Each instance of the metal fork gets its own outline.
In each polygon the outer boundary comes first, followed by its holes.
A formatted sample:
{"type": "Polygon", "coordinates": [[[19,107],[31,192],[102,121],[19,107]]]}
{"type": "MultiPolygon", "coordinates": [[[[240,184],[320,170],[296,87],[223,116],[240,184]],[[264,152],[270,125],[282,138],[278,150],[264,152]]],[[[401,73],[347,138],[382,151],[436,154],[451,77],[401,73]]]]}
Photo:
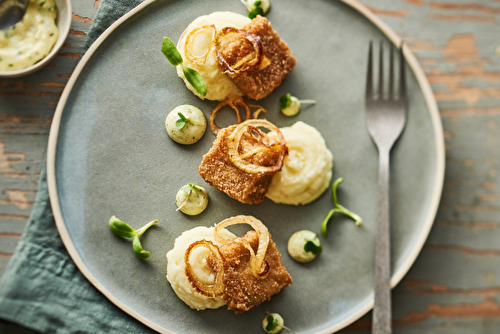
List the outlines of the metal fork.
{"type": "Polygon", "coordinates": [[[394,89],[394,48],[392,44],[390,49],[388,95],[384,97],[384,76],[383,45],[380,41],[380,49],[377,93],[374,96],[373,81],[373,69],[372,42],[370,42],[368,60],[365,104],[367,129],[379,152],[378,201],[378,212],[375,257],[375,300],[373,313],[372,334],[388,334],[392,332],[391,320],[390,251],[389,183],[390,152],[392,147],[401,134],[406,124],[406,96],[405,61],[401,44],[399,51],[399,92],[397,98],[394,89]]]}

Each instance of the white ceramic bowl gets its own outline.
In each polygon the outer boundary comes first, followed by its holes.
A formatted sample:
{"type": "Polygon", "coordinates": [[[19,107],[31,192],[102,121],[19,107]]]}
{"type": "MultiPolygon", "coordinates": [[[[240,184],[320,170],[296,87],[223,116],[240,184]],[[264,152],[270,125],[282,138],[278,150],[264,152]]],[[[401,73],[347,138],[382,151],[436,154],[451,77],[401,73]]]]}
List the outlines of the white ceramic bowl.
{"type": "Polygon", "coordinates": [[[32,73],[40,69],[49,63],[53,57],[57,54],[60,49],[65,41],[69,32],[72,18],[72,11],[71,4],[70,0],[54,0],[58,10],[58,14],[56,19],[56,23],[59,30],[59,36],[56,42],[51,51],[45,58],[34,64],[24,69],[17,70],[13,71],[0,71],[0,78],[12,78],[24,76],[32,73]]]}

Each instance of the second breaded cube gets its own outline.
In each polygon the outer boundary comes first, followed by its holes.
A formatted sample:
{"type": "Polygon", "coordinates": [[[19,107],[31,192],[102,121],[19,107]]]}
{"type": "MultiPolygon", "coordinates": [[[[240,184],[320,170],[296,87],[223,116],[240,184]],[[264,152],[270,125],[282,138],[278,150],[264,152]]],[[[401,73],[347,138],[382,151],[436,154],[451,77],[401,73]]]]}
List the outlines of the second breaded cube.
{"type": "MultiPolygon", "coordinates": [[[[252,204],[262,202],[272,179],[272,175],[254,174],[243,171],[234,166],[227,154],[226,138],[231,134],[235,127],[235,125],[227,128],[222,129],[218,132],[217,137],[208,153],[203,156],[202,162],[198,170],[201,177],[208,183],[215,188],[226,193],[230,197],[243,203],[252,204]]],[[[268,153],[259,153],[252,157],[252,162],[263,166],[274,165],[277,160],[277,155],[268,153]]]]}

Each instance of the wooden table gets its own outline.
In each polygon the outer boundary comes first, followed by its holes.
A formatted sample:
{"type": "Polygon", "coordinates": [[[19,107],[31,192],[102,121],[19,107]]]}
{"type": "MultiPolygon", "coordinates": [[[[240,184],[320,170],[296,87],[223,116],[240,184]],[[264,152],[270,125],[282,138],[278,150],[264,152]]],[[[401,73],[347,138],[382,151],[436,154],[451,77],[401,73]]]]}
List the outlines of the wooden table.
{"type": "MultiPolygon", "coordinates": [[[[446,148],[446,171],[444,188],[438,214],[426,244],[414,265],[393,293],[395,333],[500,333],[500,48],[500,9],[500,0],[453,0],[360,0],[404,38],[420,62],[432,87],[439,106],[444,129],[446,148]]],[[[2,275],[27,222],[36,194],[38,178],[45,160],[47,141],[52,118],[58,101],[67,81],[80,58],[80,53],[100,0],[73,1],[73,20],[69,37],[57,57],[45,69],[24,78],[0,81],[0,276],[2,275]]],[[[369,331],[371,312],[341,332],[365,333],[369,331]]],[[[27,333],[33,332],[1,321],[0,332],[27,333]]]]}

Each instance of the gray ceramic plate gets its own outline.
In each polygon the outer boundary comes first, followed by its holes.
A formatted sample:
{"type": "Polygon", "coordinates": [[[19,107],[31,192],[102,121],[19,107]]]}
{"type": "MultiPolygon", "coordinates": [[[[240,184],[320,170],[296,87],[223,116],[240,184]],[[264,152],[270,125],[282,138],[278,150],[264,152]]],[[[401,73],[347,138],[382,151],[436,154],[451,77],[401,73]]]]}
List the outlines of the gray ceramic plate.
{"type": "MultiPolygon", "coordinates": [[[[81,61],[70,80],[59,104],[51,131],[48,156],[50,195],[59,231],[72,257],[85,276],[117,306],[154,329],[168,333],[259,333],[265,312],[279,312],[295,333],[330,333],[347,325],[368,311],[373,305],[373,256],[377,197],[377,152],[365,129],[363,97],[368,40],[400,41],[394,33],[359,4],[327,0],[307,1],[274,0],[267,17],[295,54],[297,66],[277,90],[261,102],[268,111],[266,117],[281,128],[300,120],[316,127],[323,135],[334,156],[333,178],[344,177],[339,192],[339,201],[364,217],[365,225],[358,227],[346,217],[336,217],[330,222],[328,239],[321,237],[324,252],[314,262],[305,265],[294,262],[286,253],[286,243],[292,233],[301,229],[319,230],[322,219],[332,206],[330,190],[310,205],[296,207],[275,204],[268,200],[258,205],[241,204],[205,184],[197,172],[201,157],[211,146],[214,136],[208,131],[200,142],[190,147],[178,145],[168,138],[163,124],[167,113],[179,104],[192,104],[202,109],[207,117],[217,103],[197,99],[184,85],[160,51],[163,35],[176,39],[195,17],[217,11],[232,11],[245,14],[246,8],[238,1],[171,0],[145,3],[117,22],[100,37],[81,61]],[[166,280],[166,254],[182,231],[201,225],[208,226],[237,214],[254,215],[267,225],[283,256],[284,263],[294,280],[293,285],[254,309],[238,316],[224,309],[195,312],[177,298],[166,280]],[[162,221],[142,238],[142,243],[153,255],[145,262],[134,257],[130,241],[116,238],[106,224],[113,214],[136,227],[156,218],[162,221]],[[198,217],[188,217],[175,211],[174,195],[187,181],[205,185],[211,199],[208,209],[198,217]],[[278,111],[278,97],[287,92],[305,98],[314,98],[318,103],[289,118],[278,111]]],[[[391,178],[393,286],[401,279],[416,258],[432,224],[441,192],[444,166],[444,150],[441,124],[429,85],[410,51],[405,49],[408,62],[409,116],[406,130],[394,149],[391,178]]],[[[223,117],[233,117],[228,111],[223,117]]]]}

